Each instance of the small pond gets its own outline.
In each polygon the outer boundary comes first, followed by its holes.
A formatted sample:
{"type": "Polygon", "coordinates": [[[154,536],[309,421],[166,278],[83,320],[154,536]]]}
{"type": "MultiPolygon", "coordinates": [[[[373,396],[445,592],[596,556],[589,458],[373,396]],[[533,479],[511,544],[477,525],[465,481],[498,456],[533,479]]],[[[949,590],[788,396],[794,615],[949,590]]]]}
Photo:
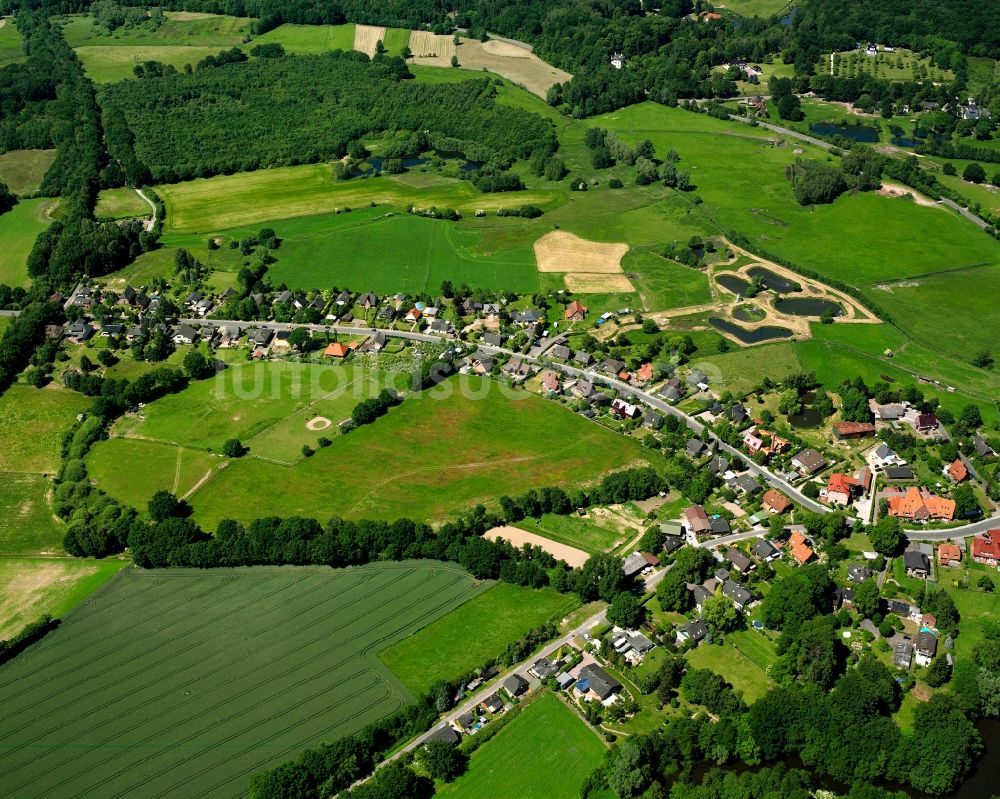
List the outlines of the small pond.
{"type": "Polygon", "coordinates": [[[792,7],[785,15],[780,18],[780,25],[787,27],[791,26],[794,22],[795,18],[797,14],[797,7],[792,7]]]}
{"type": "Polygon", "coordinates": [[[766,289],[772,290],[781,294],[785,294],[797,292],[802,290],[801,285],[789,279],[783,277],[764,267],[753,267],[746,272],[753,277],[760,277],[766,289]]]}
{"type": "Polygon", "coordinates": [[[775,301],[775,309],[780,312],[796,316],[813,317],[820,317],[828,313],[835,315],[841,315],[844,311],[838,303],[828,300],[815,298],[801,297],[803,298],[783,298],[775,301]]]}
{"type": "Polygon", "coordinates": [[[758,307],[753,305],[740,305],[732,310],[732,316],[739,321],[748,322],[756,322],[762,320],[766,315],[764,311],[758,307]]]}
{"type": "Polygon", "coordinates": [[[809,407],[805,407],[800,413],[788,416],[788,421],[793,428],[800,429],[811,429],[819,427],[822,424],[823,418],[817,411],[809,407]]]}
{"type": "Polygon", "coordinates": [[[846,125],[828,122],[814,123],[809,126],[810,131],[822,136],[838,136],[858,142],[875,143],[879,141],[879,133],[876,128],[862,125],[846,125]]]}
{"type": "Polygon", "coordinates": [[[748,281],[734,275],[727,274],[725,275],[717,275],[715,279],[717,283],[729,291],[741,297],[750,285],[748,281]]]}
{"type": "MultiPolygon", "coordinates": [[[[382,156],[370,156],[363,162],[352,167],[352,175],[356,177],[368,174],[376,174],[382,171],[386,158],[382,156]]],[[[469,172],[475,171],[482,167],[482,162],[467,160],[463,153],[448,151],[436,151],[437,157],[447,161],[459,160],[463,162],[459,167],[462,171],[469,172]]],[[[430,163],[431,157],[415,156],[400,159],[404,168],[409,169],[421,166],[430,163]]]]}
{"type": "Polygon", "coordinates": [[[771,340],[789,338],[793,335],[792,331],[786,328],[775,326],[766,326],[752,330],[747,329],[725,319],[712,317],[708,320],[714,327],[734,336],[743,343],[752,344],[771,340]]]}
{"type": "Polygon", "coordinates": [[[464,161],[459,168],[463,171],[475,171],[482,167],[483,162],[470,160],[461,151],[435,150],[436,156],[446,161],[459,160],[464,161]]]}

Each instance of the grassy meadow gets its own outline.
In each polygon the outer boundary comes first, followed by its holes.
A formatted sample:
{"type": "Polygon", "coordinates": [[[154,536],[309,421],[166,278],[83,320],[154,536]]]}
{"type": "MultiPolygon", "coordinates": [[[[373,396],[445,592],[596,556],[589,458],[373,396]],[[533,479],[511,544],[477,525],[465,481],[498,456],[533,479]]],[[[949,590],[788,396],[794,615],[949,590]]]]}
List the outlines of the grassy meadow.
{"type": "Polygon", "coordinates": [[[702,645],[686,654],[687,661],[695,667],[708,669],[722,676],[743,694],[745,701],[752,703],[764,695],[772,685],[766,670],[777,660],[774,644],[762,634],[753,630],[747,630],[728,635],[722,645],[702,645]]]}
{"type": "Polygon", "coordinates": [[[104,797],[137,792],[149,795],[237,797],[246,795],[248,775],[296,756],[301,749],[351,733],[406,703],[411,696],[370,653],[447,614],[485,587],[457,568],[423,561],[335,570],[324,568],[277,568],[146,571],[127,569],[22,657],[0,667],[0,700],[4,708],[4,746],[0,752],[0,776],[6,797],[104,797]]]}
{"type": "Polygon", "coordinates": [[[131,188],[114,188],[101,191],[94,213],[98,220],[112,220],[151,216],[150,206],[131,188]]]}
{"type": "Polygon", "coordinates": [[[0,472],[0,555],[37,555],[43,553],[61,552],[65,528],[54,516],[49,504],[48,497],[51,487],[48,479],[38,474],[29,474],[18,472],[0,472]]]}
{"type": "Polygon", "coordinates": [[[91,400],[81,394],[51,385],[41,390],[23,385],[14,385],[0,395],[0,428],[10,435],[5,435],[4,445],[0,450],[0,472],[55,473],[59,466],[59,457],[62,434],[75,422],[75,416],[90,405],[91,400]]]}
{"type": "Polygon", "coordinates": [[[550,620],[558,620],[577,607],[580,601],[574,595],[558,593],[551,589],[536,590],[501,582],[436,621],[380,652],[379,659],[406,687],[413,695],[420,695],[439,679],[451,680],[459,678],[488,661],[502,654],[508,643],[550,620]]]}
{"type": "Polygon", "coordinates": [[[56,156],[56,149],[42,149],[40,150],[10,150],[0,155],[0,182],[5,183],[12,192],[20,196],[32,195],[38,191],[45,174],[51,166],[56,156]]]}
{"type": "Polygon", "coordinates": [[[622,532],[596,524],[589,519],[584,519],[574,515],[565,515],[545,514],[538,518],[528,517],[517,522],[517,527],[551,540],[571,546],[591,553],[609,550],[622,540],[622,532]]]}
{"type": "Polygon", "coordinates": [[[576,799],[583,782],[601,762],[606,747],[596,733],[555,695],[546,692],[534,700],[512,721],[493,738],[474,752],[467,772],[452,783],[437,786],[436,796],[446,799],[506,799],[511,796],[526,799],[576,799]]]}
{"type": "Polygon", "coordinates": [[[47,217],[47,212],[52,204],[51,200],[40,199],[20,200],[13,208],[0,216],[0,282],[12,286],[27,286],[29,282],[26,266],[26,262],[38,235],[49,226],[51,220],[47,217]]]}
{"type": "Polygon", "coordinates": [[[13,19],[0,20],[0,68],[12,64],[24,61],[26,57],[22,48],[23,40],[13,19]]]}
{"type": "Polygon", "coordinates": [[[334,50],[353,50],[355,35],[355,25],[351,23],[340,25],[302,25],[285,23],[253,39],[253,45],[280,43],[287,52],[297,54],[317,54],[334,50]]]}

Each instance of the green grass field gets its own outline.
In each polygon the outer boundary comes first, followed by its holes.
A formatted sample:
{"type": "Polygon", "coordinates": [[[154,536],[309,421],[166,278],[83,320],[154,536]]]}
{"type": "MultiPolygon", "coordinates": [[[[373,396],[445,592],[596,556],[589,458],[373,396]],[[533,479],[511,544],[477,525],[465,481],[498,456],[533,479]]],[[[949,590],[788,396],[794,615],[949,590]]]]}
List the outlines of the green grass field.
{"type": "Polygon", "coordinates": [[[37,555],[43,552],[61,552],[65,529],[54,517],[47,498],[50,487],[49,481],[41,475],[10,472],[0,472],[0,555],[21,554],[37,555]]]}
{"type": "Polygon", "coordinates": [[[0,429],[5,430],[4,445],[0,449],[0,471],[34,473],[54,473],[58,468],[62,433],[74,423],[76,415],[88,407],[92,401],[81,394],[51,385],[41,390],[22,385],[14,385],[0,396],[0,429]]]}
{"type": "Polygon", "coordinates": [[[405,210],[407,206],[451,208],[470,215],[480,208],[493,212],[498,208],[527,204],[546,206],[561,199],[561,192],[546,188],[503,194],[482,194],[466,181],[416,173],[399,176],[352,180],[334,183],[330,165],[319,164],[295,167],[285,167],[191,181],[156,188],[166,206],[165,232],[209,234],[240,226],[254,225],[275,220],[327,213],[346,208],[359,208],[374,203],[393,206],[392,210],[405,210]]]}
{"type": "Polygon", "coordinates": [[[188,63],[193,67],[201,60],[210,55],[215,56],[224,48],[219,46],[165,45],[150,44],[134,46],[110,45],[88,45],[74,48],[88,77],[96,83],[110,83],[134,77],[135,66],[146,61],[155,61],[170,65],[181,71],[188,63]]]}
{"type": "Polygon", "coordinates": [[[548,693],[537,698],[491,740],[473,753],[468,772],[452,783],[438,786],[436,795],[445,799],[507,799],[512,796],[521,799],[574,799],[579,796],[583,781],[601,762],[606,748],[599,737],[555,695],[548,693]]]}
{"type": "Polygon", "coordinates": [[[791,4],[786,0],[728,0],[722,5],[715,6],[719,8],[724,8],[746,17],[758,16],[764,18],[769,17],[785,10],[791,4]]]}
{"type": "MultiPolygon", "coordinates": [[[[971,658],[974,647],[983,640],[983,625],[989,621],[996,622],[1000,617],[1000,598],[997,594],[948,588],[961,617],[960,626],[960,634],[955,640],[955,656],[962,658],[971,658]]],[[[978,579],[978,575],[973,571],[974,579],[978,579]]]]}
{"type": "Polygon", "coordinates": [[[176,12],[166,11],[164,20],[155,31],[145,27],[120,28],[110,34],[94,25],[89,14],[73,15],[64,19],[63,35],[72,47],[99,45],[126,47],[137,45],[205,46],[220,49],[239,45],[250,32],[251,19],[194,12],[176,12]]]}
{"type": "Polygon", "coordinates": [[[271,43],[280,43],[288,53],[303,54],[316,54],[334,50],[353,50],[356,26],[352,23],[340,25],[301,25],[285,23],[253,39],[252,46],[271,43]]]}
{"type": "Polygon", "coordinates": [[[11,191],[20,196],[32,195],[38,191],[43,178],[55,159],[57,150],[51,149],[42,150],[10,150],[0,155],[0,182],[5,183],[11,191]]]}
{"type": "Polygon", "coordinates": [[[646,307],[652,310],[656,310],[697,305],[710,302],[712,298],[706,275],[701,271],[684,266],[650,252],[631,252],[623,259],[622,267],[625,272],[638,274],[639,278],[633,281],[638,291],[644,299],[646,307]]]}
{"type": "MultiPolygon", "coordinates": [[[[553,485],[574,486],[592,482],[605,472],[651,461],[652,455],[635,440],[618,435],[537,396],[522,393],[511,399],[494,383],[475,378],[450,380],[436,389],[405,400],[388,415],[345,436],[332,435],[333,444],[291,466],[255,457],[255,434],[283,425],[289,432],[284,457],[294,461],[304,416],[299,413],[305,400],[291,397],[292,376],[288,370],[261,376],[261,386],[285,385],[275,400],[267,397],[272,388],[212,400],[203,382],[146,406],[147,420],[132,432],[187,446],[220,446],[225,439],[236,436],[249,443],[251,453],[218,471],[190,497],[196,518],[212,530],[221,518],[250,519],[267,515],[304,515],[324,519],[333,514],[365,518],[436,520],[505,494],[516,494],[530,487],[553,485]]],[[[116,462],[113,449],[108,455],[91,455],[90,474],[108,494],[142,504],[158,489],[171,487],[176,475],[168,455],[158,454],[166,467],[151,475],[143,468],[138,476],[116,462]]],[[[161,443],[139,441],[135,445],[162,448],[161,443]]],[[[312,443],[322,433],[310,433],[312,443]]]]}
{"type": "Polygon", "coordinates": [[[738,690],[742,691],[745,701],[751,703],[765,694],[772,684],[766,670],[776,659],[774,645],[755,630],[727,635],[723,645],[702,645],[687,653],[688,662],[695,667],[709,669],[725,678],[738,690]]]}
{"type": "Polygon", "coordinates": [[[527,531],[535,533],[544,537],[591,553],[609,550],[624,537],[620,532],[597,525],[588,520],[575,516],[563,516],[546,514],[537,519],[529,517],[518,522],[517,526],[527,531]]]}
{"type": "Polygon", "coordinates": [[[24,61],[26,57],[22,48],[23,39],[17,29],[13,19],[0,20],[0,68],[10,64],[18,63],[24,61]]]}
{"type": "Polygon", "coordinates": [[[96,443],[89,456],[88,469],[102,485],[106,482],[105,476],[127,471],[130,479],[117,481],[115,495],[121,501],[136,508],[144,508],[151,495],[145,486],[161,486],[180,497],[184,496],[202,479],[221,463],[220,458],[204,451],[165,444],[129,439],[113,439],[96,443]]]}
{"type": "Polygon", "coordinates": [[[301,749],[351,733],[410,700],[406,691],[372,654],[453,609],[484,587],[458,568],[412,561],[334,571],[326,568],[282,568],[150,571],[126,570],[72,614],[29,653],[0,667],[0,700],[4,708],[4,745],[0,754],[0,777],[7,797],[209,796],[234,798],[246,794],[249,775],[294,757],[301,749]]]}
{"type": "Polygon", "coordinates": [[[139,197],[132,188],[117,188],[115,189],[106,189],[100,192],[95,210],[95,215],[98,219],[107,220],[112,220],[141,217],[148,218],[151,214],[150,206],[139,197]]]}
{"type": "Polygon", "coordinates": [[[62,557],[34,558],[0,557],[0,640],[9,638],[25,626],[46,613],[58,619],[63,617],[127,564],[126,560],[111,559],[99,560],[62,557]]]}
{"type": "Polygon", "coordinates": [[[573,595],[557,593],[552,589],[534,590],[501,582],[450,613],[381,652],[378,657],[414,695],[420,695],[439,679],[451,680],[459,678],[503,653],[507,644],[551,619],[558,620],[578,606],[580,601],[573,595]]]}
{"type": "Polygon", "coordinates": [[[29,281],[26,268],[27,258],[39,233],[46,229],[50,223],[45,213],[53,201],[43,199],[21,200],[10,210],[0,216],[0,282],[13,286],[27,286],[29,281]]]}

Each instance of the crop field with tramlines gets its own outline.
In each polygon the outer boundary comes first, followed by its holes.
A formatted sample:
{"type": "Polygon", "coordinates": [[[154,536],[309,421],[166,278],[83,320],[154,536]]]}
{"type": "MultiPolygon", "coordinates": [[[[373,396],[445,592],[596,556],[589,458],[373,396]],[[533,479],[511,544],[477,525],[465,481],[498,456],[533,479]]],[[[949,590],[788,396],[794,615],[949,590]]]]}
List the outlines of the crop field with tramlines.
{"type": "Polygon", "coordinates": [[[348,734],[402,706],[411,696],[377,659],[375,652],[438,618],[486,587],[458,568],[426,562],[406,562],[337,570],[310,567],[151,571],[125,570],[65,619],[61,626],[24,654],[0,668],[0,705],[3,709],[3,744],[0,748],[0,792],[7,799],[26,797],[236,797],[246,793],[249,775],[296,756],[304,748],[348,734]]]}

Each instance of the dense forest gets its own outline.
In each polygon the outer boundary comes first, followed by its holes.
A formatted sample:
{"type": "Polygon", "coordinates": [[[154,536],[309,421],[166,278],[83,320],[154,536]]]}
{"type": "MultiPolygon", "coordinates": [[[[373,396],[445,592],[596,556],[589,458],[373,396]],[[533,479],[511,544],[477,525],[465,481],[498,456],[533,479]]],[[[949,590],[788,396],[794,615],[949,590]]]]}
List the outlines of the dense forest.
{"type": "MultiPolygon", "coordinates": [[[[447,137],[452,149],[463,149],[470,157],[503,165],[537,151],[548,153],[557,146],[553,126],[535,114],[494,102],[495,86],[491,79],[432,85],[414,83],[402,59],[339,51],[323,55],[258,59],[198,68],[191,74],[178,73],[117,83],[105,89],[101,98],[106,117],[121,112],[135,138],[134,151],[137,157],[128,170],[141,175],[147,168],[155,181],[170,181],[283,165],[318,162],[344,156],[350,142],[377,133],[429,131],[429,137],[447,137]]],[[[128,160],[132,145],[124,135],[117,140],[128,160]]]]}

